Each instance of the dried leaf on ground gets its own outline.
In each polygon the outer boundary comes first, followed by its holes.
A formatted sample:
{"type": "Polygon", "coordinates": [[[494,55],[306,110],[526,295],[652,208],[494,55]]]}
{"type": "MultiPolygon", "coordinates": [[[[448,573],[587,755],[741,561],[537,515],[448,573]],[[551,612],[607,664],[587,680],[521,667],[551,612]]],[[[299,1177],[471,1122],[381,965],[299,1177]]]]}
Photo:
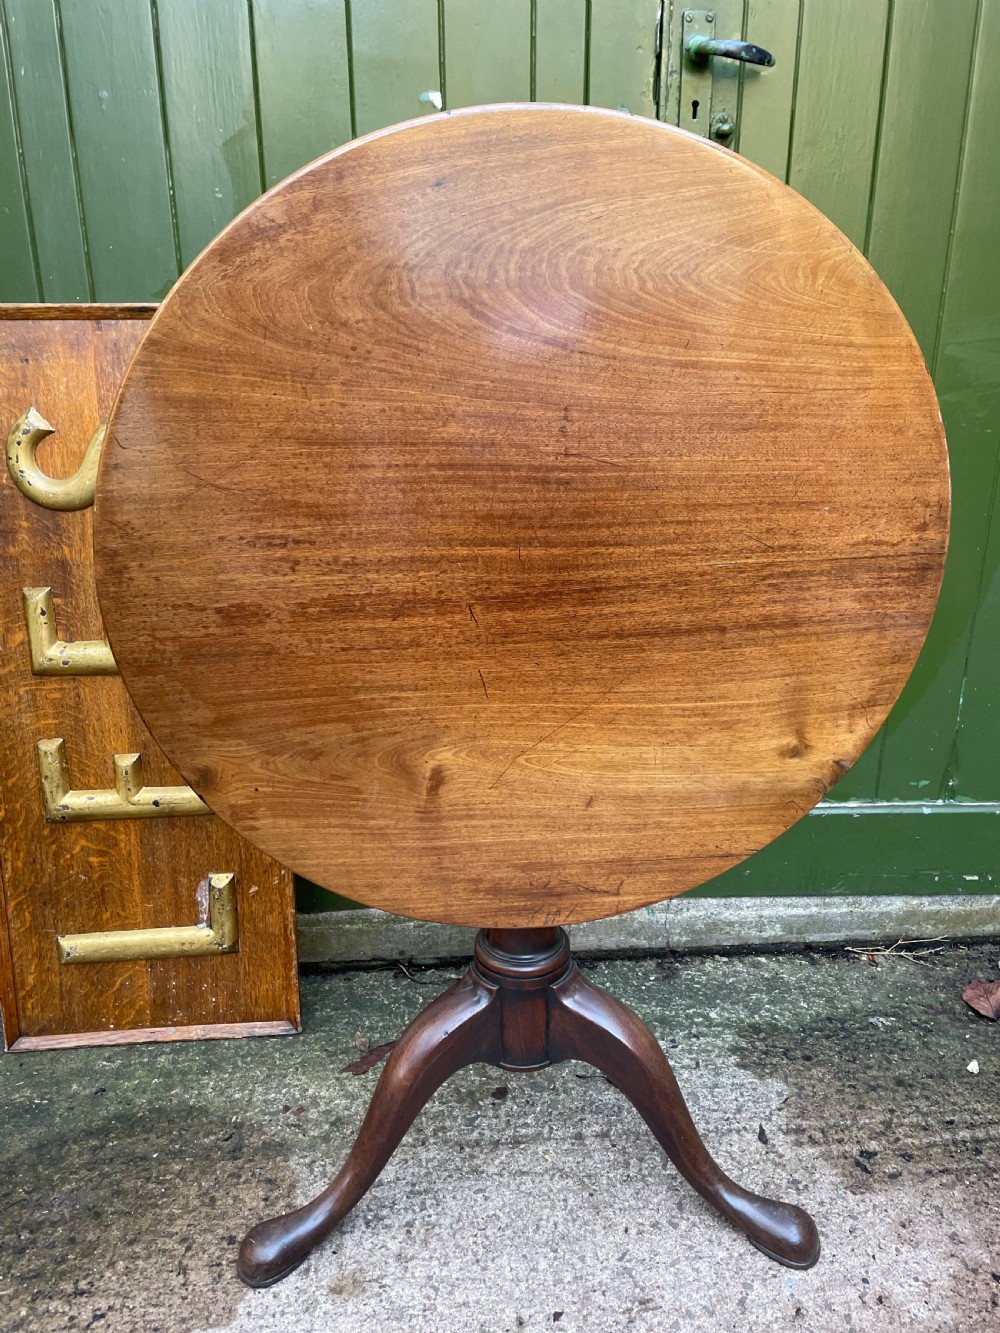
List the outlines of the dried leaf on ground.
{"type": "Polygon", "coordinates": [[[969,1006],[985,1017],[994,1021],[1000,1020],[1000,979],[986,982],[977,979],[969,984],[962,990],[962,998],[969,1006]]]}
{"type": "Polygon", "coordinates": [[[356,1075],[364,1074],[380,1062],[395,1046],[395,1041],[392,1041],[370,1048],[356,1060],[342,1067],[338,1072],[356,1075]]]}

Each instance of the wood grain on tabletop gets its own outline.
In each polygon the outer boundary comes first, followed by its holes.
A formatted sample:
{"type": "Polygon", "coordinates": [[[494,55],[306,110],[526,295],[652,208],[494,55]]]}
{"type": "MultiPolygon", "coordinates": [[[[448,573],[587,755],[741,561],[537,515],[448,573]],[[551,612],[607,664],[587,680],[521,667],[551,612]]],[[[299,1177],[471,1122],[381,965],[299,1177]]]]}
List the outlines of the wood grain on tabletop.
{"type": "MultiPolygon", "coordinates": [[[[65,737],[70,784],[73,788],[113,787],[112,754],[141,751],[147,784],[181,783],[133,709],[120,677],[31,675],[21,588],[52,586],[59,635],[66,640],[103,638],[92,564],[92,509],[61,513],[33,504],[14,487],[4,467],[0,480],[3,579],[0,585],[0,723],[3,874],[11,963],[6,992],[0,989],[8,1041],[19,1037],[22,1045],[74,1045],[73,1033],[86,1042],[130,1039],[122,1031],[142,1029],[148,1039],[206,1034],[211,1025],[268,1024],[270,1030],[290,1031],[299,1023],[291,876],[214,818],[198,817],[49,824],[44,818],[36,742],[49,737],[65,737]],[[240,935],[239,953],[191,958],[65,966],[58,961],[57,934],[195,924],[199,918],[197,885],[208,873],[235,871],[240,935]]],[[[0,415],[5,433],[32,403],[56,430],[39,448],[38,462],[51,476],[67,476],[77,468],[93,432],[107,417],[129,360],[147,328],[150,308],[78,307],[5,307],[0,314],[0,415]]]]}
{"type": "Polygon", "coordinates": [[[229,226],[168,296],[130,370],[105,449],[97,506],[97,585],[113,649],[145,721],[196,791],[239,831],[313,880],[380,907],[427,919],[507,927],[592,919],[675,895],[738,863],[805,814],[862,751],[899,693],[920,648],[938,592],[948,529],[948,464],[937,405],[920,353],[898,309],[862,256],[810,205],[748,161],[661,124],[612,112],[536,106],[462,111],[369,136],[290,178],[229,226]]]}

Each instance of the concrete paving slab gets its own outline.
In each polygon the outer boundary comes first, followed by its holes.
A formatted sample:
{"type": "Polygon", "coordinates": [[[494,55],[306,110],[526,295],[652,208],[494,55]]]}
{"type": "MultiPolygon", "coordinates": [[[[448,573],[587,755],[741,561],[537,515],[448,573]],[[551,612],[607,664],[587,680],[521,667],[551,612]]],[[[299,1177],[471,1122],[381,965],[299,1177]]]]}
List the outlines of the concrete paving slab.
{"type": "Polygon", "coordinates": [[[747,1186],[808,1205],[819,1223],[825,1249],[816,1269],[800,1274],[774,1265],[722,1222],[679,1177],[620,1093],[588,1067],[572,1063],[531,1075],[509,1075],[481,1065],[463,1072],[436,1095],[373,1190],[331,1239],[286,1281],[266,1291],[248,1292],[232,1270],[236,1242],[248,1223],[310,1197],[338,1167],[362,1116],[379,1071],[355,1078],[335,1071],[356,1055],[355,1033],[386,1041],[457,972],[352,971],[303,978],[305,1031],[301,1037],[6,1055],[0,1061],[0,1328],[16,1333],[58,1329],[181,1333],[223,1328],[239,1333],[343,1333],[382,1329],[434,1333],[505,1333],[519,1330],[604,1331],[920,1329],[935,1333],[977,1333],[1000,1328],[1000,1027],[976,1015],[959,998],[967,979],[1000,975],[998,947],[982,945],[935,955],[928,966],[893,956],[873,966],[857,955],[679,956],[592,964],[587,974],[636,1008],[662,1040],[706,1141],[726,1170],[747,1186]]]}

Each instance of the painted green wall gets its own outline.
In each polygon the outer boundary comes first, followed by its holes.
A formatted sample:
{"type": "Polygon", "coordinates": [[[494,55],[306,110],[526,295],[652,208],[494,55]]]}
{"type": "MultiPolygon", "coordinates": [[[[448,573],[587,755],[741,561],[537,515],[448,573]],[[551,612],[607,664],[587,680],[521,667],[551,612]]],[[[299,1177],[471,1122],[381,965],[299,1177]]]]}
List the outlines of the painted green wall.
{"type": "MultiPolygon", "coordinates": [[[[1000,115],[1000,0],[724,0],[715,6],[717,35],[745,36],[775,52],[775,68],[719,67],[714,95],[736,115],[736,147],[812,199],[866,252],[911,321],[936,381],[952,454],[954,531],[939,612],[915,674],[880,736],[819,810],[762,853],[701,893],[975,892],[991,890],[1000,847],[1000,707],[996,685],[1000,635],[1000,514],[994,519],[1000,476],[1000,115]]],[[[291,170],[355,135],[436,109],[499,100],[583,101],[673,119],[679,7],[666,2],[658,41],[659,0],[0,0],[0,301],[146,300],[163,296],[178,274],[231,216],[291,170]]]]}

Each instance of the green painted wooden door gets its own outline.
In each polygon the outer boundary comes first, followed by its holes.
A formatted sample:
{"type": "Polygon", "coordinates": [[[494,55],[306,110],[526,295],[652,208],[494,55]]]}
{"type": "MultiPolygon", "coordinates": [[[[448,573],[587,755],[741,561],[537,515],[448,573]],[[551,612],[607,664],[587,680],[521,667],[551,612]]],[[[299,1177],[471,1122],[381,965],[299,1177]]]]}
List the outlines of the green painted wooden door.
{"type": "MultiPolygon", "coordinates": [[[[936,381],[952,455],[955,500],[952,542],[940,608],[919,666],[881,735],[817,811],[763,852],[703,893],[982,892],[995,889],[1000,846],[1000,707],[995,684],[1000,646],[1000,450],[1000,171],[993,127],[1000,119],[1000,0],[724,0],[713,8],[716,35],[748,38],[775,53],[771,70],[713,62],[713,86],[735,125],[730,145],[788,182],[826,212],[869,257],[910,319],[936,381]]],[[[146,300],[163,296],[181,270],[235,212],[298,166],[358,134],[444,107],[505,100],[584,102],[674,120],[683,10],[667,0],[405,0],[0,0],[0,301],[146,300]]]]}
{"type": "MultiPolygon", "coordinates": [[[[724,0],[714,8],[716,35],[749,39],[775,53],[773,69],[735,66],[716,93],[736,120],[731,145],[782,178],[821,208],[869,258],[903,309],[918,338],[937,387],[951,452],[954,506],[951,546],[938,614],[915,672],[880,736],[819,808],[764,852],[716,881],[708,892],[995,892],[1000,851],[1000,705],[994,702],[1000,640],[1000,516],[994,521],[1000,438],[1000,267],[993,258],[1000,243],[1000,168],[993,125],[1000,108],[1000,87],[992,72],[1000,52],[1000,4],[990,0],[724,0]]],[[[668,6],[662,67],[663,114],[678,117],[670,97],[681,61],[679,6],[668,6]]]]}

